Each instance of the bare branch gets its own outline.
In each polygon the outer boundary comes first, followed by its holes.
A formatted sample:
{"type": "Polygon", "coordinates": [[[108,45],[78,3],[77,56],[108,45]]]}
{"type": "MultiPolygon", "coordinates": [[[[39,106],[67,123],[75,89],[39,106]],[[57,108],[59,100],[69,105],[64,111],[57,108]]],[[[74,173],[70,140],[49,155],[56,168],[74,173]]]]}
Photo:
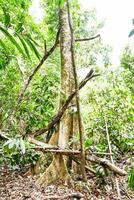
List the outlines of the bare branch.
{"type": "Polygon", "coordinates": [[[44,40],[44,46],[45,56],[47,52],[47,47],[46,40],[44,40]]]}
{"type": "Polygon", "coordinates": [[[48,149],[50,148],[46,149],[45,149],[41,147],[37,147],[33,148],[39,151],[41,151],[45,153],[49,152],[52,153],[59,153],[65,155],[69,155],[70,157],[71,153],[73,155],[80,155],[80,151],[74,150],[58,149],[60,148],[56,149],[48,149]]]}
{"type": "Polygon", "coordinates": [[[59,39],[60,29],[59,29],[56,36],[55,42],[54,44],[48,52],[45,52],[44,56],[43,57],[39,63],[34,69],[32,73],[27,79],[24,84],[22,90],[19,95],[18,102],[19,103],[22,101],[24,94],[32,79],[35,75],[37,72],[41,67],[47,58],[53,53],[59,42],[59,39]]]}
{"type": "MultiPolygon", "coordinates": [[[[106,133],[108,144],[109,153],[113,154],[112,153],[112,149],[111,146],[109,133],[108,128],[106,116],[105,117],[105,123],[106,129],[106,133]]],[[[121,200],[121,196],[120,192],[119,183],[117,178],[115,175],[115,179],[117,194],[119,199],[121,200]]],[[[111,162],[113,165],[114,163],[113,156],[112,155],[110,156],[111,162]]]]}
{"type": "Polygon", "coordinates": [[[80,42],[93,40],[97,38],[100,38],[101,37],[99,33],[98,35],[88,38],[81,38],[75,39],[75,42],[80,42]]]}
{"type": "Polygon", "coordinates": [[[76,193],[67,194],[62,196],[55,195],[45,196],[44,200],[45,198],[46,200],[49,199],[53,200],[51,199],[55,200],[58,199],[56,200],[60,200],[64,199],[62,200],[70,198],[68,199],[79,199],[84,198],[84,195],[82,193],[78,193],[74,192],[76,193]]]}

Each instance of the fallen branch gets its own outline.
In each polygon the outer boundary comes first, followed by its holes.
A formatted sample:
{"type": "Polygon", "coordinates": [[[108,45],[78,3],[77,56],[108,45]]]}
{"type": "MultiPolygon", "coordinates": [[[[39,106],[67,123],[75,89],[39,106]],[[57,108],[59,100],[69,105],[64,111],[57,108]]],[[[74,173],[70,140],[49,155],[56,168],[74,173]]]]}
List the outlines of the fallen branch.
{"type": "Polygon", "coordinates": [[[126,171],[121,169],[110,162],[110,161],[103,158],[100,158],[94,155],[88,155],[90,156],[86,156],[86,160],[90,161],[91,162],[95,162],[93,163],[99,164],[106,167],[111,171],[112,171],[117,174],[121,176],[123,176],[127,175],[127,172],[126,171]]]}
{"type": "Polygon", "coordinates": [[[46,152],[57,153],[61,153],[65,155],[68,154],[78,154],[79,156],[80,152],[81,151],[75,150],[61,149],[59,147],[55,146],[42,142],[39,141],[31,137],[30,138],[29,136],[28,141],[36,145],[37,146],[33,148],[39,151],[46,152]]]}
{"type": "Polygon", "coordinates": [[[57,149],[59,148],[52,145],[39,141],[31,137],[28,137],[28,140],[29,142],[34,144],[38,146],[39,147],[43,148],[44,149],[57,149]]]}
{"type": "MultiPolygon", "coordinates": [[[[37,136],[38,136],[46,132],[51,130],[57,123],[59,123],[60,120],[67,108],[69,104],[73,98],[76,94],[76,91],[74,91],[67,99],[66,101],[58,112],[52,119],[50,123],[44,128],[39,130],[32,134],[32,135],[37,136]]],[[[89,73],[87,75],[81,82],[79,85],[79,90],[84,86],[85,86],[86,83],[94,77],[99,76],[99,74],[97,74],[93,75],[93,69],[91,69],[89,73]]]]}
{"type": "Polygon", "coordinates": [[[70,157],[70,154],[75,155],[80,155],[80,151],[76,150],[72,150],[60,149],[59,148],[55,149],[43,148],[39,147],[35,147],[33,148],[39,151],[41,151],[45,153],[51,152],[49,153],[59,153],[65,155],[69,155],[70,157]]]}
{"type": "Polygon", "coordinates": [[[46,195],[44,199],[47,199],[45,200],[49,199],[53,200],[56,199],[60,199],[58,200],[63,199],[65,199],[70,198],[70,199],[74,198],[79,199],[84,198],[84,195],[80,193],[72,193],[70,194],[69,194],[61,196],[55,195],[47,196],[46,195]]]}
{"type": "MultiPolygon", "coordinates": [[[[33,138],[29,137],[28,140],[30,142],[38,146],[33,148],[37,150],[37,151],[41,151],[47,153],[47,152],[56,153],[60,153],[64,155],[70,156],[71,155],[77,155],[77,158],[73,157],[72,158],[75,162],[79,163],[80,162],[76,160],[81,158],[80,155],[81,152],[77,150],[60,149],[60,148],[38,141],[33,138]]],[[[91,162],[95,162],[93,163],[99,164],[106,167],[111,171],[112,171],[117,174],[121,176],[123,176],[127,175],[126,171],[121,169],[110,162],[110,161],[103,158],[100,158],[94,155],[91,155],[91,152],[89,152],[88,156],[86,152],[86,160],[90,161],[91,162]]]]}

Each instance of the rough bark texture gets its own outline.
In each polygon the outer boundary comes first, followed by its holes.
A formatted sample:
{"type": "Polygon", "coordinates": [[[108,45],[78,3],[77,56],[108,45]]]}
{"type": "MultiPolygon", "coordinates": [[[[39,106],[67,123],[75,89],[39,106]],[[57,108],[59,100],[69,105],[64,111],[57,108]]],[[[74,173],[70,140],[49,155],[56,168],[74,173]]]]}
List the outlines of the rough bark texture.
{"type": "MultiPolygon", "coordinates": [[[[60,106],[62,106],[65,102],[67,98],[71,93],[74,87],[74,83],[72,67],[72,63],[71,54],[72,54],[70,46],[71,46],[71,35],[69,26],[68,21],[68,17],[67,8],[65,4],[65,7],[61,9],[60,10],[60,15],[61,31],[60,40],[61,58],[61,91],[60,106]]],[[[67,110],[62,117],[59,128],[59,141],[58,143],[60,147],[64,149],[67,145],[69,140],[70,135],[72,131],[72,115],[68,113],[70,112],[67,110]]]]}
{"type": "MultiPolygon", "coordinates": [[[[72,92],[74,88],[74,80],[73,76],[72,65],[71,44],[71,35],[69,26],[68,21],[68,15],[66,3],[60,10],[60,34],[61,64],[61,88],[60,107],[61,107],[72,92]]],[[[66,165],[66,160],[65,160],[63,155],[57,153],[55,154],[54,155],[53,160],[52,162],[44,174],[38,179],[37,184],[38,185],[46,184],[52,182],[59,180],[61,180],[66,183],[71,182],[71,179],[68,172],[66,165]]],[[[58,145],[61,149],[65,149],[67,146],[69,141],[70,135],[73,131],[73,119],[72,121],[73,116],[74,115],[70,114],[68,108],[64,113],[59,124],[59,130],[58,145]]]]}

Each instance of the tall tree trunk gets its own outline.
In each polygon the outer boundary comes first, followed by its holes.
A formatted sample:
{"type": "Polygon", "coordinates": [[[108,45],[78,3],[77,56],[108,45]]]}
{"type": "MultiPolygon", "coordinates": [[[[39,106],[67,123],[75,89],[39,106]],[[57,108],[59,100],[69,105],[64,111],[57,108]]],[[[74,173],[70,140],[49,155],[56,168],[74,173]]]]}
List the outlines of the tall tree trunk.
{"type": "MultiPolygon", "coordinates": [[[[59,16],[60,22],[60,26],[61,30],[60,35],[60,42],[61,62],[61,88],[60,103],[61,107],[74,88],[74,80],[72,64],[71,40],[71,34],[68,19],[67,5],[65,3],[64,7],[60,8],[59,16]]],[[[67,167],[66,166],[66,162],[63,156],[59,154],[55,154],[52,162],[46,171],[37,181],[37,185],[47,184],[54,181],[61,180],[65,182],[70,182],[71,179],[68,173],[67,167]]],[[[64,114],[60,122],[59,127],[58,137],[56,137],[58,140],[58,146],[63,149],[65,149],[68,145],[69,139],[74,130],[73,123],[73,114],[69,113],[69,109],[67,109],[67,110],[64,114]]]]}

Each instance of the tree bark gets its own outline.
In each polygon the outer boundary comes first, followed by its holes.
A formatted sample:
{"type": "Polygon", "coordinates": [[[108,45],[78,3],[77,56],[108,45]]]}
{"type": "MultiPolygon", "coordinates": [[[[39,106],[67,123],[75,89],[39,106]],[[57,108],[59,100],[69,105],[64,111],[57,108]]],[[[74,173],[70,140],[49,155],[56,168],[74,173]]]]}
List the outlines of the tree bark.
{"type": "MultiPolygon", "coordinates": [[[[64,104],[69,95],[71,94],[74,89],[74,81],[72,65],[72,61],[71,42],[71,34],[68,21],[68,17],[67,6],[65,2],[65,5],[61,7],[59,12],[60,30],[60,44],[61,64],[61,85],[60,104],[60,108],[64,104]]],[[[37,181],[37,186],[39,185],[46,184],[60,180],[65,183],[71,183],[71,179],[67,169],[66,162],[67,161],[63,158],[65,157],[59,153],[56,153],[53,158],[53,160],[49,167],[48,167],[46,171],[37,181]]],[[[59,124],[58,139],[58,144],[59,148],[63,150],[67,148],[70,136],[73,130],[72,131],[73,125],[73,115],[69,113],[69,112],[68,108],[64,113],[59,124]]]]}

